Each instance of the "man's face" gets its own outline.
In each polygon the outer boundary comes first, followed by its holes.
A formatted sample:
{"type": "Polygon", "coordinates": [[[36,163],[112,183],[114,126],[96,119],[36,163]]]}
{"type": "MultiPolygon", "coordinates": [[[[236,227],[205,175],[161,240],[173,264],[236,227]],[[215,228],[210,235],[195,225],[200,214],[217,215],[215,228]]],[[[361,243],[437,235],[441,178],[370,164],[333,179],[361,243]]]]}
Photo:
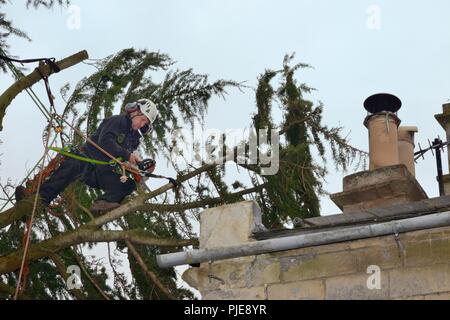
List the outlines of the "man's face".
{"type": "Polygon", "coordinates": [[[132,118],[132,126],[133,130],[137,130],[140,129],[146,125],[149,124],[149,120],[146,116],[142,115],[140,115],[132,118]]]}

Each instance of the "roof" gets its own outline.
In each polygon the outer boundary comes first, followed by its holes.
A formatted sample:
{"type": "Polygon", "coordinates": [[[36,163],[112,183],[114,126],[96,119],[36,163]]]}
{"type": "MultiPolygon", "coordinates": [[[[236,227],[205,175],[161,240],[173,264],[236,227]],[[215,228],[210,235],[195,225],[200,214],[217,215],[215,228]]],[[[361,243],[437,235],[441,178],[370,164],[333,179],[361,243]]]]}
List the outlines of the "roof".
{"type": "Polygon", "coordinates": [[[366,225],[383,222],[415,217],[448,210],[450,209],[450,195],[440,197],[402,204],[377,208],[369,209],[342,214],[343,213],[317,217],[301,220],[298,226],[293,229],[283,229],[258,232],[253,235],[256,240],[261,240],[277,238],[317,232],[319,231],[338,230],[345,227],[351,226],[366,225]]]}

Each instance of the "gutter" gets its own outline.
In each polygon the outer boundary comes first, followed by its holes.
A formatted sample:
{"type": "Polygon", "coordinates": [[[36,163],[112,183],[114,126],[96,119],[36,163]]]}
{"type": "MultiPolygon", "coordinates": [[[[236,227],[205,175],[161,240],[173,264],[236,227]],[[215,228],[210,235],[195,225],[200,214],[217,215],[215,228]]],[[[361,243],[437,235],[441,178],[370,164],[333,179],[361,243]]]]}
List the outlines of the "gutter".
{"type": "Polygon", "coordinates": [[[167,268],[181,265],[192,264],[256,255],[322,245],[381,236],[392,235],[419,230],[450,226],[450,211],[447,211],[428,215],[386,222],[354,227],[350,227],[329,231],[321,231],[313,233],[250,242],[239,245],[206,249],[201,249],[160,255],[156,255],[158,266],[162,268],[167,268]]]}

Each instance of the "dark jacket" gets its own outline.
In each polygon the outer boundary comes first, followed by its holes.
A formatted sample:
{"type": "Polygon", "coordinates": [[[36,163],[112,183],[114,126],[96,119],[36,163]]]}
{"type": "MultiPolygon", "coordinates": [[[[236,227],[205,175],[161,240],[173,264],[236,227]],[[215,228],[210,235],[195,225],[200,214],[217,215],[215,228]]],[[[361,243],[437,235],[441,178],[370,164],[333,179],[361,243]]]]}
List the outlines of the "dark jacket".
{"type": "MultiPolygon", "coordinates": [[[[91,135],[90,139],[112,155],[117,158],[121,157],[123,161],[128,161],[130,154],[138,148],[141,136],[138,131],[132,129],[132,122],[130,117],[127,113],[126,115],[117,115],[103,120],[98,129],[91,135]]],[[[111,160],[111,159],[93,146],[88,141],[82,148],[83,152],[90,157],[98,160],[107,161],[111,160]]]]}

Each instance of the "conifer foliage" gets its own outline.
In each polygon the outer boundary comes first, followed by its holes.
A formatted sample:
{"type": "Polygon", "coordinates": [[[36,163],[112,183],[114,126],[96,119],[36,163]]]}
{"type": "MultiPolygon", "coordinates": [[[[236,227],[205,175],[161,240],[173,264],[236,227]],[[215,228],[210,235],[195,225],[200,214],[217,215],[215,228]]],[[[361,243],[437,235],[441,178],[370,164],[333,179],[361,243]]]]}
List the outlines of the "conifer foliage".
{"type": "Polygon", "coordinates": [[[273,128],[279,127],[285,138],[280,144],[280,169],[276,175],[253,177],[254,185],[265,184],[264,191],[259,192],[257,199],[264,211],[263,222],[272,228],[279,227],[298,218],[303,219],[320,215],[319,196],[325,194],[322,185],[327,173],[326,162],[326,150],[328,145],[335,168],[346,171],[351,163],[356,167],[365,166],[365,152],[350,145],[342,135],[343,127],[336,127],[330,128],[322,123],[323,104],[320,102],[316,105],[305,97],[314,90],[304,83],[297,83],[296,73],[311,66],[301,63],[292,65],[294,54],[285,56],[282,69],[277,71],[267,70],[259,77],[256,92],[256,100],[257,110],[253,118],[253,122],[256,129],[273,128]],[[283,119],[282,124],[274,125],[272,118],[272,110],[274,103],[282,109],[283,119]],[[319,157],[320,162],[314,159],[312,151],[319,157]],[[275,80],[279,81],[278,86],[274,87],[275,80]]]}

